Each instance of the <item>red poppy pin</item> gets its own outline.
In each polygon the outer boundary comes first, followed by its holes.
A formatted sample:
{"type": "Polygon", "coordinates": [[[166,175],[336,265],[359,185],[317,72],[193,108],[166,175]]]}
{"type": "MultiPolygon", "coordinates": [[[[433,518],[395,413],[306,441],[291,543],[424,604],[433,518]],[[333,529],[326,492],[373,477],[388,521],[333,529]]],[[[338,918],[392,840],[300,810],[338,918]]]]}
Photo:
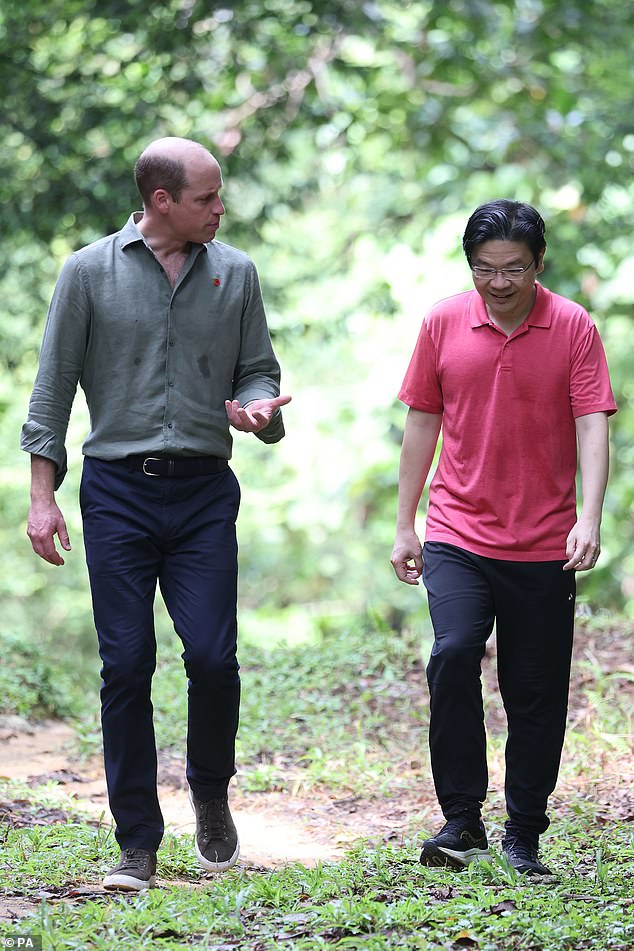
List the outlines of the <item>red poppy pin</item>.
{"type": "Polygon", "coordinates": [[[214,286],[220,286],[220,279],[217,275],[214,279],[213,284],[214,282],[214,286]]]}

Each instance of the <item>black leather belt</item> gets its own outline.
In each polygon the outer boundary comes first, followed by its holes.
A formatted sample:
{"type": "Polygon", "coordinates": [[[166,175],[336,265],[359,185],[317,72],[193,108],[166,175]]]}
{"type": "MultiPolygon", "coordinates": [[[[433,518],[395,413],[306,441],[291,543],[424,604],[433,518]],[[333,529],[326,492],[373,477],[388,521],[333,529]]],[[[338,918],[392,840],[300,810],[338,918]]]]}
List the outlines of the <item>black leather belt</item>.
{"type": "Polygon", "coordinates": [[[129,469],[143,472],[146,476],[155,477],[181,478],[202,475],[216,474],[228,468],[228,459],[213,456],[177,457],[142,455],[132,455],[125,458],[125,462],[129,469]]]}

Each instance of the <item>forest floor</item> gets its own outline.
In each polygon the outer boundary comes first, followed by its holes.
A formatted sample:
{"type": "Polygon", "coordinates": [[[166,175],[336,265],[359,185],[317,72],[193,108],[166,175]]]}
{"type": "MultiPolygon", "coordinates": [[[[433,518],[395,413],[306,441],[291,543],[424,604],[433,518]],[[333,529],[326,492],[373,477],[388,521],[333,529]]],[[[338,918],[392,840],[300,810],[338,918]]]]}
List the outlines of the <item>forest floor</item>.
{"type": "MultiPolygon", "coordinates": [[[[304,791],[296,775],[288,774],[284,791],[249,792],[241,788],[239,775],[231,786],[230,801],[241,839],[240,863],[245,870],[262,871],[295,862],[310,867],[322,862],[337,861],[357,842],[396,845],[437,827],[442,821],[425,765],[413,758],[426,742],[419,725],[412,723],[410,747],[399,764],[399,787],[394,795],[353,796],[319,786],[304,791]]],[[[29,722],[17,717],[4,717],[0,719],[0,779],[10,781],[0,796],[0,820],[12,827],[45,826],[67,821],[67,813],[54,806],[34,805],[28,797],[9,799],[5,790],[17,781],[33,791],[55,783],[76,806],[77,813],[95,824],[111,827],[101,757],[80,758],[77,753],[76,734],[70,725],[59,721],[29,722]]],[[[634,759],[610,755],[609,745],[591,769],[564,769],[551,803],[551,817],[556,821],[583,800],[593,803],[598,821],[634,821],[634,759]]],[[[632,697],[634,670],[629,639],[583,627],[576,643],[572,677],[569,732],[593,733],[593,707],[587,684],[600,671],[601,684],[617,685],[632,697]]],[[[159,784],[161,805],[168,830],[178,836],[194,835],[194,823],[186,792],[184,761],[170,753],[159,757],[159,784]]],[[[0,921],[16,920],[33,909],[38,895],[13,895],[0,897],[0,921]]],[[[491,765],[491,790],[487,809],[503,813],[503,759],[500,755],[491,765]]],[[[505,726],[501,703],[487,704],[488,733],[499,733],[505,726]]],[[[485,689],[495,694],[495,666],[490,656],[484,666],[485,689]]],[[[77,897],[81,900],[101,889],[98,874],[93,883],[77,883],[77,897]]],[[[47,900],[74,898],[71,886],[62,895],[45,894],[47,900]]],[[[422,669],[414,689],[424,690],[422,669]]]]}
{"type": "MultiPolygon", "coordinates": [[[[338,796],[318,788],[304,794],[274,791],[249,793],[241,790],[238,780],[232,787],[230,797],[232,812],[239,831],[241,847],[240,864],[247,869],[262,871],[292,862],[313,866],[319,862],[336,861],[357,841],[380,842],[398,842],[405,834],[413,815],[438,810],[432,789],[412,797],[391,799],[338,796]]],[[[110,821],[101,757],[81,758],[77,757],[75,731],[60,720],[30,723],[19,718],[0,718],[0,741],[2,748],[0,778],[23,782],[32,789],[50,783],[58,784],[64,794],[75,802],[79,813],[107,826],[110,821]]],[[[195,824],[184,781],[185,763],[172,755],[159,755],[159,781],[160,801],[167,831],[179,836],[194,835],[195,824]]],[[[59,809],[32,806],[28,799],[7,801],[0,796],[0,819],[15,825],[47,825],[66,819],[59,809]]],[[[23,901],[16,897],[0,897],[0,920],[33,910],[33,898],[23,901]]],[[[86,898],[87,886],[82,882],[81,895],[86,898]]],[[[100,883],[95,881],[94,892],[101,892],[100,883]]]]}

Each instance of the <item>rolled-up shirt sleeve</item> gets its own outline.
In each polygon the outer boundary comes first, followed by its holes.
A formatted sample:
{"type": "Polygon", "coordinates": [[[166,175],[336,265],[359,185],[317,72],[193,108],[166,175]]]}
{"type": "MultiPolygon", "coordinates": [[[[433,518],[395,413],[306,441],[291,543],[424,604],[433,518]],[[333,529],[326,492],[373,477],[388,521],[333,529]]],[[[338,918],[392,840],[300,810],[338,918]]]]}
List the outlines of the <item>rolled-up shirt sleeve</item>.
{"type": "Polygon", "coordinates": [[[90,323],[90,308],[78,261],[74,255],[67,260],[60,273],[50,305],[40,352],[39,367],[30,401],[27,419],[22,428],[20,444],[22,449],[31,454],[45,457],[53,461],[56,467],[55,489],[60,486],[67,472],[66,436],[70,414],[82,370],[90,323]]]}

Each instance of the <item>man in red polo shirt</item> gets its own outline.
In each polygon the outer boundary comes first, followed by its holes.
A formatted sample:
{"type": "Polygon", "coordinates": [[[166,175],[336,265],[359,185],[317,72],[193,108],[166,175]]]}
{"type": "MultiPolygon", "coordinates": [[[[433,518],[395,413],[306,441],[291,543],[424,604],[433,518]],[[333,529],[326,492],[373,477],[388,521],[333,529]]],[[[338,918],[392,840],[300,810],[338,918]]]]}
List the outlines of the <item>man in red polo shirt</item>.
{"type": "Polygon", "coordinates": [[[391,561],[399,580],[409,584],[425,583],[435,638],[427,671],[430,694],[430,750],[435,789],[447,824],[424,843],[420,859],[424,865],[462,867],[489,854],[481,810],[488,784],[480,663],[495,623],[497,640],[498,678],[508,722],[505,793],[508,817],[502,846],[509,863],[522,874],[550,874],[538,857],[539,835],[548,828],[547,801],[556,784],[565,729],[574,620],[575,572],[592,569],[599,555],[601,514],[608,470],[608,416],[616,411],[603,348],[595,326],[582,306],[551,292],[537,282],[546,249],[543,219],[532,206],[502,199],[480,206],[468,220],[462,243],[476,289],[439,301],[425,318],[399,397],[409,406],[400,461],[397,530],[391,561]],[[430,488],[424,547],[415,532],[415,516],[442,427],[442,450],[430,488]],[[579,515],[576,508],[577,443],[583,497],[579,515]]]}

